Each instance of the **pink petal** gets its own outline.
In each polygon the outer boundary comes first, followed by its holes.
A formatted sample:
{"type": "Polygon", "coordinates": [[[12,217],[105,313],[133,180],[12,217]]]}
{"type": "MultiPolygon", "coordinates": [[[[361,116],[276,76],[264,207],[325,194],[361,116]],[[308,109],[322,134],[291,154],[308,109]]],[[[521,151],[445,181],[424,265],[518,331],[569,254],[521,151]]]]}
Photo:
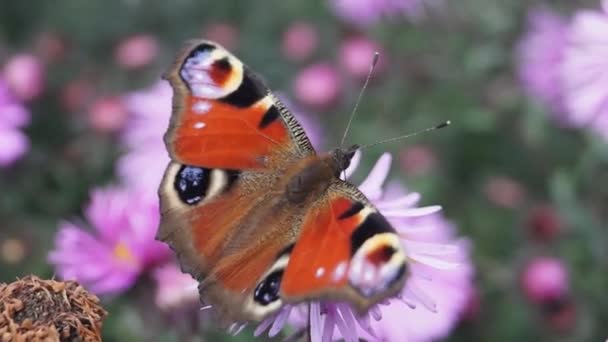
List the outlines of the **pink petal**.
{"type": "Polygon", "coordinates": [[[384,153],[379,159],[374,166],[365,180],[361,184],[359,188],[369,199],[374,200],[379,198],[382,194],[382,186],[387,177],[390,170],[391,162],[393,157],[388,153],[384,153]]]}

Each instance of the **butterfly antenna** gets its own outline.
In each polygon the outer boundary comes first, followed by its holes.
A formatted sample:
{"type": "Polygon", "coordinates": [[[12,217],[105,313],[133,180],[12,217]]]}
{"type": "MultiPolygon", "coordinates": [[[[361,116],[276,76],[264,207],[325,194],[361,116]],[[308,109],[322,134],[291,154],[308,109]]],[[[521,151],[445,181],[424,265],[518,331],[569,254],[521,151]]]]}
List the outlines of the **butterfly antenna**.
{"type": "Polygon", "coordinates": [[[426,133],[435,130],[443,128],[448,126],[452,123],[449,120],[434,126],[418,131],[404,135],[391,138],[383,140],[369,144],[360,146],[359,149],[367,148],[381,144],[397,141],[412,137],[422,133],[426,133]]]}
{"type": "Polygon", "coordinates": [[[370,80],[376,65],[379,59],[379,52],[376,51],[374,54],[370,67],[370,68],[365,81],[360,91],[350,116],[340,144],[340,148],[344,148],[343,147],[345,141],[354,117],[360,102],[363,94],[365,91],[370,80]]]}

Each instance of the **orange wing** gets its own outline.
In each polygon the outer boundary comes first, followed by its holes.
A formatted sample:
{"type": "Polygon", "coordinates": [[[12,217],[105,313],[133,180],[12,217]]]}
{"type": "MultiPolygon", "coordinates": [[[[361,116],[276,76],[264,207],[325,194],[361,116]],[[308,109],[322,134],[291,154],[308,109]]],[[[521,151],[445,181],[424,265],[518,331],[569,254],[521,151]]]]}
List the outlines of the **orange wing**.
{"type": "Polygon", "coordinates": [[[219,45],[206,41],[196,41],[188,45],[165,76],[170,82],[174,90],[172,118],[164,139],[172,161],[168,166],[159,189],[162,215],[157,237],[171,246],[178,257],[183,270],[193,275],[200,283],[201,298],[227,320],[259,320],[278,309],[283,304],[273,291],[256,291],[265,294],[256,299],[254,291],[257,286],[273,283],[273,270],[281,265],[276,260],[278,254],[295,239],[297,223],[292,211],[284,207],[276,190],[278,177],[294,163],[315,153],[304,132],[293,116],[283,105],[245,65],[219,45]]]}
{"type": "Polygon", "coordinates": [[[237,169],[255,169],[267,166],[267,157],[282,152],[299,155],[305,155],[314,153],[310,143],[299,124],[284,106],[252,71],[226,50],[217,44],[207,41],[196,41],[189,44],[178,57],[174,65],[165,75],[174,89],[173,112],[168,131],[165,135],[165,143],[173,160],[183,164],[212,168],[237,169]]]}
{"type": "Polygon", "coordinates": [[[324,298],[346,300],[362,311],[399,290],[403,284],[406,273],[406,258],[398,237],[391,225],[369,202],[359,190],[346,182],[338,181],[328,191],[328,196],[309,212],[304,218],[301,233],[291,253],[281,284],[281,295],[285,301],[297,302],[302,300],[324,298]]]}

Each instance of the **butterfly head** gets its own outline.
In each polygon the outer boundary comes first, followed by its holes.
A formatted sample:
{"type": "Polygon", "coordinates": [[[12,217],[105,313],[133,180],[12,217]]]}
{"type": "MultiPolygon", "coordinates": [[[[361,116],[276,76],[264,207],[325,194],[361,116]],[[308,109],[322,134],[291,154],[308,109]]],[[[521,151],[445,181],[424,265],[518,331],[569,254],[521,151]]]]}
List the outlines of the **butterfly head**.
{"type": "Polygon", "coordinates": [[[353,157],[355,153],[359,148],[359,145],[355,144],[347,148],[338,148],[334,149],[331,153],[336,166],[335,173],[338,178],[340,173],[348,168],[353,157]]]}

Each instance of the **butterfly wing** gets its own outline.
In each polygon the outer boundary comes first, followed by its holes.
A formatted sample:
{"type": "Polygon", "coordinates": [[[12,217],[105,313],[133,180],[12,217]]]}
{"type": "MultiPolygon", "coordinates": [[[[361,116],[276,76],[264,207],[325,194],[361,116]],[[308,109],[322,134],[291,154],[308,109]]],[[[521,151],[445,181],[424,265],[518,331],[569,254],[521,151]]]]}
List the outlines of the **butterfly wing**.
{"type": "Polygon", "coordinates": [[[288,262],[281,281],[281,296],[285,302],[297,302],[309,299],[324,299],[348,301],[361,312],[385,298],[394,294],[402,288],[407,272],[406,256],[397,234],[388,221],[382,216],[355,186],[337,179],[328,190],[327,195],[308,211],[303,219],[300,235],[288,258],[288,262]]]}
{"type": "Polygon", "coordinates": [[[315,152],[304,132],[293,116],[250,69],[219,45],[206,41],[190,42],[178,56],[175,63],[165,76],[170,82],[174,90],[172,118],[164,139],[172,161],[166,169],[159,191],[162,216],[157,238],[169,244],[177,254],[183,269],[199,280],[201,296],[228,320],[259,320],[282,305],[280,301],[267,299],[257,303],[253,295],[256,288],[262,285],[283,249],[295,241],[298,217],[286,210],[279,194],[281,189],[277,180],[295,162],[314,156],[315,152]]]}
{"type": "Polygon", "coordinates": [[[283,152],[290,155],[304,155],[315,153],[302,128],[281,102],[273,95],[259,78],[248,67],[222,47],[209,41],[195,41],[188,44],[178,56],[174,65],[165,75],[174,89],[173,110],[168,130],[165,135],[165,142],[172,159],[182,164],[202,166],[209,168],[252,169],[268,167],[268,157],[283,152]]]}

